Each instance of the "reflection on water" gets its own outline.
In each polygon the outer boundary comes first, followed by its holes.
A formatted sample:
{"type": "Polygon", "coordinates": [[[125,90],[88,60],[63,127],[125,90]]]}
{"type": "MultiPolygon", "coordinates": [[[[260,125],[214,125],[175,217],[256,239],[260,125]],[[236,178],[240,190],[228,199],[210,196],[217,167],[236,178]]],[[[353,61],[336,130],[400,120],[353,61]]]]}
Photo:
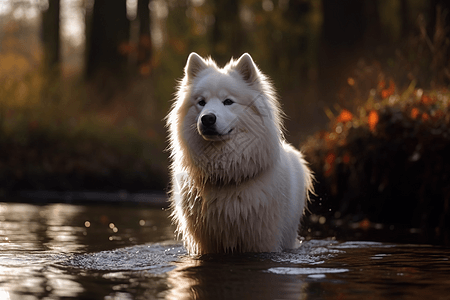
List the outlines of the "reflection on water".
{"type": "Polygon", "coordinates": [[[149,242],[157,242],[172,239],[174,235],[168,217],[168,212],[157,209],[144,209],[138,206],[125,207],[117,206],[80,206],[65,204],[56,204],[39,206],[27,204],[12,204],[0,203],[0,244],[3,250],[45,251],[45,253],[66,253],[89,252],[107,249],[113,249],[118,247],[149,242]]]}
{"type": "Polygon", "coordinates": [[[173,241],[173,230],[168,219],[168,212],[141,206],[77,206],[62,204],[40,206],[24,204],[0,204],[0,299],[58,299],[65,298],[88,299],[313,299],[445,299],[450,295],[450,251],[446,248],[411,245],[401,245],[367,242],[343,242],[316,240],[304,242],[300,248],[290,252],[235,255],[208,255],[200,257],[189,257],[179,242],[173,241]]]}
{"type": "Polygon", "coordinates": [[[125,207],[117,206],[110,207],[104,206],[79,206],[64,204],[43,205],[17,204],[0,203],[0,299],[7,299],[6,294],[22,299],[27,295],[31,299],[38,299],[44,297],[56,298],[63,297],[76,297],[85,293],[91,293],[84,283],[85,278],[80,276],[80,272],[69,272],[65,268],[61,268],[58,263],[68,260],[72,255],[99,251],[133,245],[164,241],[173,238],[173,230],[170,225],[167,212],[160,209],[144,209],[138,206],[125,207]]]}

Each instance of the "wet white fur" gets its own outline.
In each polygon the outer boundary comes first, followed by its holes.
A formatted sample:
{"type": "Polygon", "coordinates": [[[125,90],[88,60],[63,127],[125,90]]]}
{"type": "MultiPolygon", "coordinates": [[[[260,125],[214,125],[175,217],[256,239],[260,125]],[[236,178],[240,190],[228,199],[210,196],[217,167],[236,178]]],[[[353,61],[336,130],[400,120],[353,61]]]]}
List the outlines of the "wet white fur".
{"type": "Polygon", "coordinates": [[[244,54],[237,60],[231,60],[224,68],[220,68],[210,59],[204,59],[193,52],[189,57],[185,69],[185,75],[180,84],[174,104],[167,118],[172,163],[171,167],[172,181],[171,202],[173,219],[189,253],[196,254],[231,252],[272,252],[295,247],[299,225],[308,193],[312,188],[312,176],[300,152],[285,142],[282,132],[282,114],[273,88],[267,77],[258,70],[250,55],[244,54]],[[206,113],[213,113],[217,116],[216,127],[223,137],[204,137],[199,133],[200,117],[206,113]],[[234,101],[232,105],[222,104],[226,97],[234,101]],[[202,99],[207,102],[203,107],[197,103],[202,99]]]}

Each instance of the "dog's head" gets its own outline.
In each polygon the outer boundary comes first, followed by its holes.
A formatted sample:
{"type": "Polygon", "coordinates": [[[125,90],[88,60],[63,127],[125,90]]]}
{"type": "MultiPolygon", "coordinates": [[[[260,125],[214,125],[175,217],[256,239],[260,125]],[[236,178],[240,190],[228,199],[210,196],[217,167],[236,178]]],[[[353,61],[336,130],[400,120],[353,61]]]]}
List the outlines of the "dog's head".
{"type": "Polygon", "coordinates": [[[282,136],[281,114],[274,90],[269,80],[260,71],[249,54],[243,54],[238,60],[232,60],[223,68],[219,68],[212,59],[204,59],[195,53],[190,53],[185,69],[185,75],[179,87],[176,101],[172,111],[169,115],[168,121],[173,152],[178,151],[185,152],[184,160],[193,159],[194,163],[183,162],[180,157],[180,163],[188,167],[195,165],[211,176],[225,177],[224,173],[239,169],[242,174],[237,176],[226,174],[232,177],[250,177],[266,166],[276,154],[282,136]]]}
{"type": "MultiPolygon", "coordinates": [[[[258,69],[249,54],[244,54],[237,60],[232,60],[221,70],[211,59],[205,60],[193,52],[189,57],[185,69],[185,76],[184,83],[190,86],[188,101],[191,106],[191,111],[196,117],[195,123],[197,131],[204,140],[211,141],[223,141],[231,138],[240,131],[246,130],[242,124],[249,121],[252,116],[260,119],[264,117],[274,117],[273,112],[278,110],[269,108],[270,103],[265,98],[264,92],[265,77],[258,69]]],[[[252,130],[264,129],[260,126],[252,126],[252,130]]]]}

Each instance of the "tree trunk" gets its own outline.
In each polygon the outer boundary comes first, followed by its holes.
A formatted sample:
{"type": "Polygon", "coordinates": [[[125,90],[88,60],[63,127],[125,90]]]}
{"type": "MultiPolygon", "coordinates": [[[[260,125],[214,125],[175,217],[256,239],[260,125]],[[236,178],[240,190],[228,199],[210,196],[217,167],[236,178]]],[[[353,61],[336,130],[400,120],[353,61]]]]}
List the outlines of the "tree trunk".
{"type": "Polygon", "coordinates": [[[230,54],[237,59],[242,53],[242,35],[243,31],[239,15],[239,0],[214,0],[215,10],[215,21],[212,33],[212,57],[220,64],[225,64],[230,58],[230,54]]]}
{"type": "Polygon", "coordinates": [[[137,62],[141,69],[142,74],[142,68],[148,65],[150,60],[152,47],[151,38],[150,25],[150,21],[149,0],[138,0],[137,14],[139,21],[139,34],[138,53],[137,62]]]}
{"type": "Polygon", "coordinates": [[[323,0],[323,35],[324,39],[329,45],[334,46],[347,48],[355,45],[361,41],[366,28],[366,25],[364,13],[364,5],[363,1],[357,0],[336,1],[332,0],[323,0]]]}
{"type": "Polygon", "coordinates": [[[321,51],[319,63],[319,74],[321,87],[322,99],[327,99],[332,103],[336,102],[343,104],[344,99],[340,99],[337,90],[345,85],[347,78],[351,73],[351,68],[355,66],[361,52],[364,42],[364,34],[367,28],[367,23],[364,13],[364,1],[356,0],[337,1],[333,0],[322,0],[323,17],[323,21],[321,41],[321,51]]]}
{"type": "Polygon", "coordinates": [[[127,56],[131,51],[129,41],[130,22],[127,18],[126,5],[126,0],[95,0],[93,12],[88,53],[87,58],[87,65],[86,72],[88,79],[98,75],[107,76],[112,78],[121,79],[125,78],[127,62],[127,56]]]}
{"type": "Polygon", "coordinates": [[[59,75],[60,51],[60,0],[49,0],[49,6],[47,10],[43,12],[42,27],[42,31],[43,35],[42,37],[44,49],[44,65],[45,71],[54,74],[59,75]]]}
{"type": "Polygon", "coordinates": [[[443,12],[443,19],[444,27],[446,27],[450,26],[450,4],[448,0],[432,0],[429,4],[429,16],[430,14],[429,21],[429,36],[433,36],[435,32],[436,27],[437,13],[437,8],[439,7],[441,12],[443,12]]]}

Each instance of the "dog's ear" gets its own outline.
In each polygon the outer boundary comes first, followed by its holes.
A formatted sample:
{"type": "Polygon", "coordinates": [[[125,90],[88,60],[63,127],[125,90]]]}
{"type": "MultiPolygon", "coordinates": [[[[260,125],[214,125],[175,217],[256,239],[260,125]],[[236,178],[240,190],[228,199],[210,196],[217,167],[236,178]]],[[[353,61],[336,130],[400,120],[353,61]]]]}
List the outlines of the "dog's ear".
{"type": "Polygon", "coordinates": [[[207,68],[207,64],[206,63],[201,56],[194,52],[193,52],[189,55],[185,68],[185,76],[187,77],[187,81],[189,82],[198,75],[198,73],[207,68]]]}
{"type": "Polygon", "coordinates": [[[255,83],[258,79],[258,70],[251,56],[247,53],[244,53],[238,60],[235,66],[235,70],[242,76],[243,80],[250,84],[251,84],[255,83]]]}

